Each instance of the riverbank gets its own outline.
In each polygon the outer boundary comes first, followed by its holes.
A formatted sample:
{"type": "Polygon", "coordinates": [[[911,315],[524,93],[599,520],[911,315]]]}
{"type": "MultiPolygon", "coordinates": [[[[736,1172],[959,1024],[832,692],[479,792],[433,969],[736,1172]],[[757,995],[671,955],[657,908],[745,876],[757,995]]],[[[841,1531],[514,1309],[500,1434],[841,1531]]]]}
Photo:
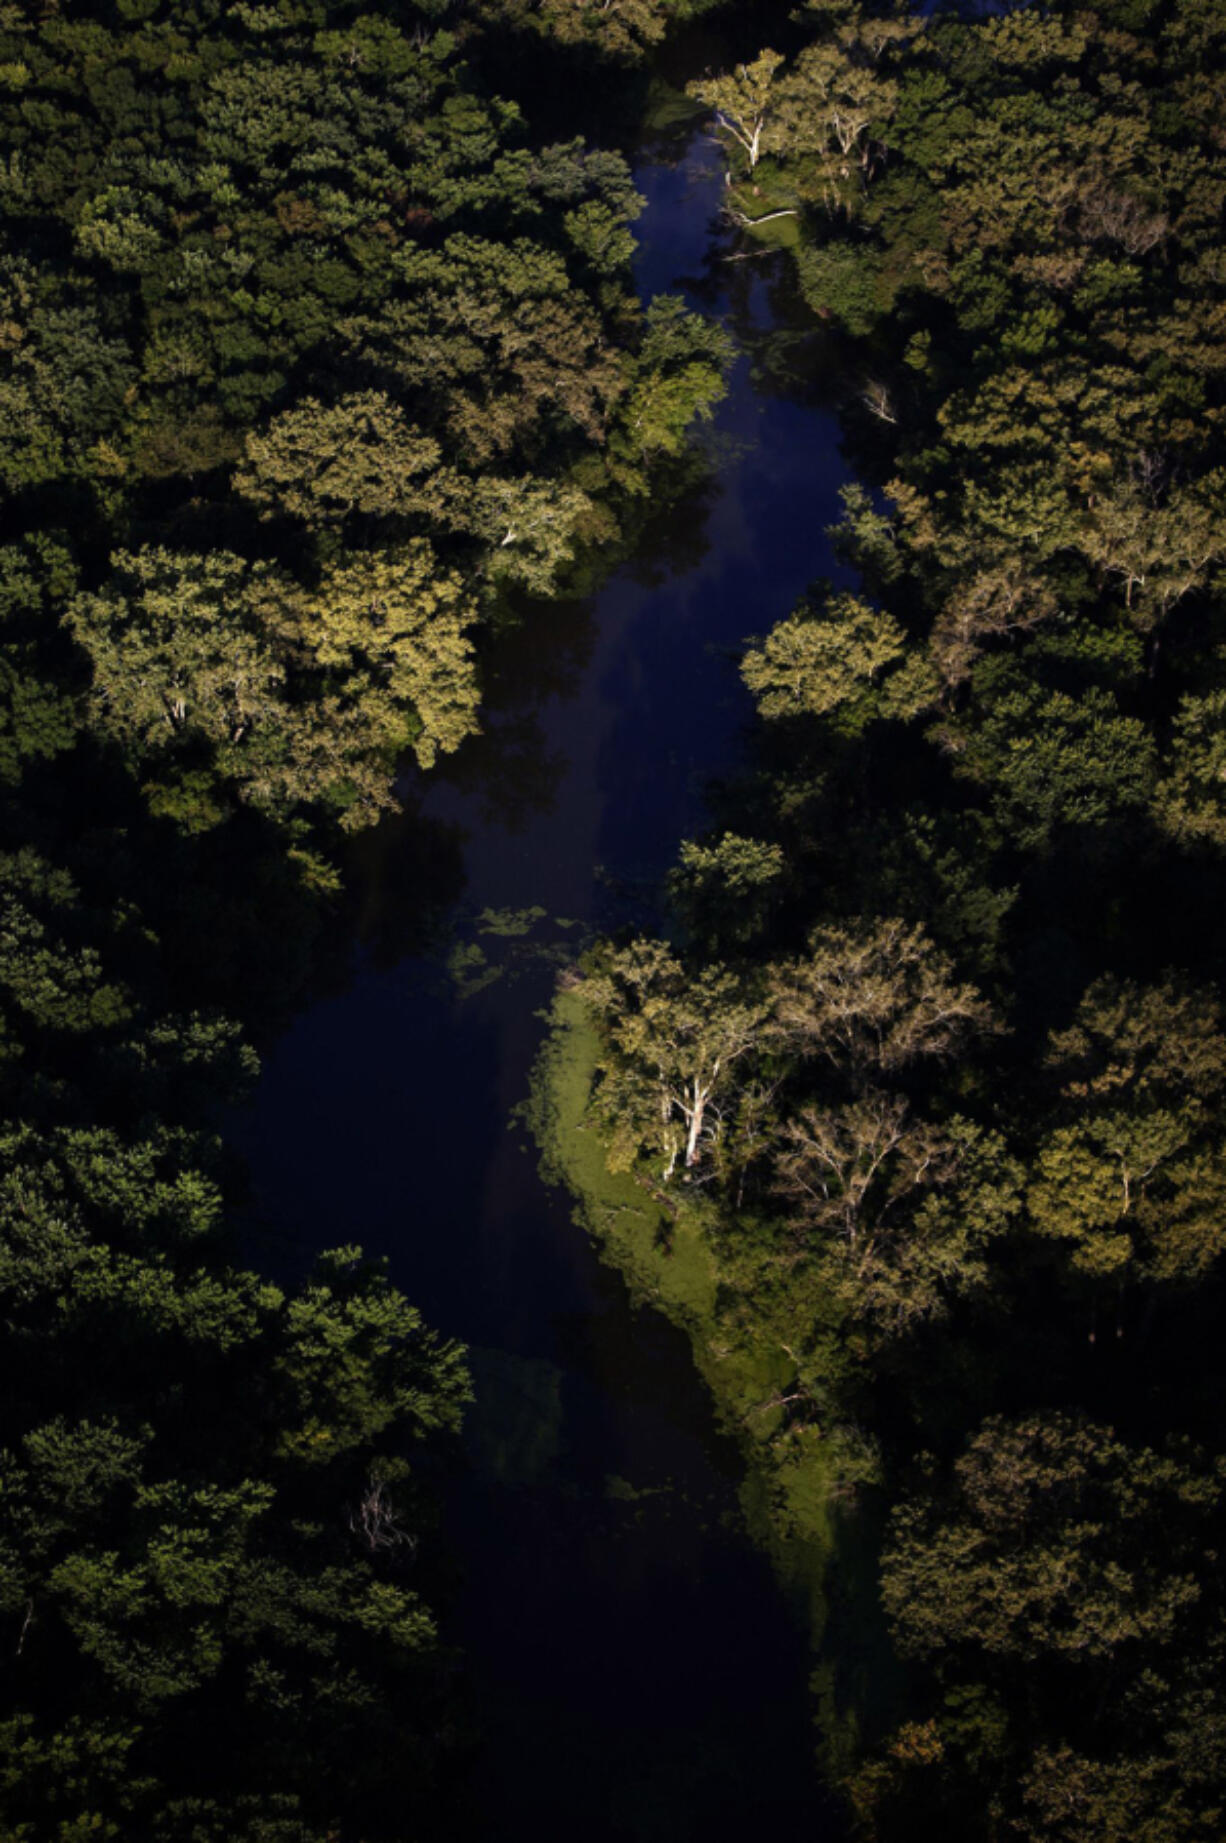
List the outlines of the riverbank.
{"type": "MultiPolygon", "coordinates": [[[[816,1775],[809,1692],[811,1610],[789,1599],[745,1521],[743,1450],[720,1424],[684,1331],[640,1303],[575,1222],[569,1198],[544,1186],[531,1145],[508,1125],[529,1092],[559,957],[627,913],[652,915],[677,843],[703,825],[710,780],[736,771],[749,703],[731,662],[746,633],[784,612],[809,578],[813,525],[833,518],[843,475],[832,419],[759,390],[741,359],[711,428],[711,478],[677,530],[584,601],[544,608],[496,637],[484,662],[483,735],[403,790],[407,812],[364,838],[352,865],[362,932],[347,987],[306,1007],[266,1056],[258,1094],[233,1135],[253,1170],[253,1214],[281,1245],[307,1251],[351,1222],[432,1322],[473,1349],[477,1399],[469,1418],[470,1474],[453,1509],[458,1588],[453,1632],[469,1659],[479,1743],[463,1834],[483,1837],[515,1820],[582,1827],[590,1839],[734,1837],[762,1821],[840,1834],[816,1775]],[[431,956],[398,925],[398,907],[425,840],[447,841],[456,888],[431,956]]],[[[721,267],[708,265],[721,184],[717,152],[701,139],[681,154],[637,167],[640,292],[681,289],[724,312],[721,267]]]]}
{"type": "Polygon", "coordinates": [[[652,1194],[636,1176],[608,1170],[605,1147],[587,1113],[598,1048],[596,1034],[579,998],[562,990],[554,1000],[550,1032],[537,1069],[530,1119],[546,1175],[571,1192],[581,1224],[626,1281],[634,1301],[661,1312],[687,1332],[694,1361],[747,1465],[739,1493],[748,1529],[769,1554],[785,1592],[803,1609],[813,1645],[819,1645],[825,1622],[824,1575],[836,1543],[834,1497],[838,1482],[816,1427],[790,1426],[784,1394],[795,1364],[786,1351],[755,1340],[732,1341],[720,1317],[720,1277],[707,1237],[703,1203],[698,1196],[652,1194]]]}

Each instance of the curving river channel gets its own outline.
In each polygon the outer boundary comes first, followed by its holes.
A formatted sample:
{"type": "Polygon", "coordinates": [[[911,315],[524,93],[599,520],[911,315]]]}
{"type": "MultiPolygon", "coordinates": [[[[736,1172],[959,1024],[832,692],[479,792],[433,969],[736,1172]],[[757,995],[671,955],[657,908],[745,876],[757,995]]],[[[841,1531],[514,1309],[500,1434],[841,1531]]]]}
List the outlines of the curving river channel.
{"type": "MultiPolygon", "coordinates": [[[[388,1258],[393,1280],[439,1329],[471,1346],[478,1394],[468,1434],[472,1459],[447,1525],[461,1553],[453,1632],[468,1655],[482,1739],[456,1836],[722,1841],[799,1820],[816,1843],[838,1834],[815,1774],[808,1640],[740,1521],[737,1448],[720,1432],[682,1333],[632,1301],[574,1221],[569,1198],[545,1186],[512,1112],[528,1092],[559,948],[653,886],[703,819],[703,785],[736,765],[748,708],[732,659],[739,642],[785,615],[817,570],[835,568],[820,548],[846,476],[833,417],[758,391],[742,358],[716,421],[718,472],[701,511],[682,512],[660,555],[620,570],[589,602],[551,607],[496,642],[489,661],[486,730],[363,847],[357,871],[366,924],[344,992],[308,1006],[266,1055],[262,1079],[234,1137],[251,1164],[258,1215],[297,1251],[352,1241],[388,1258]],[[443,865],[456,894],[441,931],[459,943],[450,963],[398,946],[394,915],[443,865]]],[[[677,163],[641,165],[638,282],[644,296],[731,271],[709,261],[721,181],[715,151],[698,139],[677,163]]]]}

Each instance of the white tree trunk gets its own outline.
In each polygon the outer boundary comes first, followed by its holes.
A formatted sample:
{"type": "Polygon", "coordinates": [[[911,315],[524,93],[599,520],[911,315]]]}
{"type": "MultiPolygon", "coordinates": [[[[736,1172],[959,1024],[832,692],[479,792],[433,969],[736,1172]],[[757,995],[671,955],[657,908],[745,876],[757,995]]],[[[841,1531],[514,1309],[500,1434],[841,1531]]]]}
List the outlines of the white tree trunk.
{"type": "Polygon", "coordinates": [[[706,1106],[711,1090],[709,1086],[704,1089],[696,1077],[693,1084],[693,1107],[688,1109],[689,1125],[685,1159],[686,1168],[690,1169],[697,1164],[699,1157],[699,1146],[706,1106]]]}

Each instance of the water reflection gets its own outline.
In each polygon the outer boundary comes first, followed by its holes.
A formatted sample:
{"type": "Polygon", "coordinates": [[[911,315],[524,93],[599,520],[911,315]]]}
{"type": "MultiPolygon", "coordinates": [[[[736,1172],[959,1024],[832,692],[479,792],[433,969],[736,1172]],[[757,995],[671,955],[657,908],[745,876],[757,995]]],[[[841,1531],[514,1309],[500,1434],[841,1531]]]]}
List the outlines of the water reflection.
{"type": "MultiPolygon", "coordinates": [[[[834,1835],[816,1784],[806,1699],[807,1645],[740,1524],[737,1451],[719,1431],[680,1330],[630,1305],[620,1277],[600,1264],[562,1196],[546,1190],[513,1113],[527,1091],[558,950],[635,899],[644,908],[682,838],[702,825],[705,783],[735,765],[748,706],[729,654],[788,610],[808,582],[817,531],[837,514],[842,468],[831,418],[759,393],[743,360],[717,422],[718,469],[643,547],[648,563],[622,569],[589,603],[544,609],[498,637],[489,653],[486,727],[441,774],[406,786],[408,810],[355,848],[361,944],[346,991],[308,1007],[270,1053],[254,1104],[235,1135],[251,1158],[260,1212],[303,1250],[353,1239],[388,1257],[395,1280],[437,1325],[473,1345],[480,1396],[469,1434],[473,1460],[450,1519],[464,1564],[456,1633],[468,1651],[485,1739],[454,1834],[485,1840],[520,1830],[590,1839],[731,1839],[764,1822],[799,1822],[820,1838],[834,1835]],[[460,960],[423,959],[423,894],[442,886],[464,924],[460,960]]],[[[721,182],[711,149],[699,141],[681,164],[645,167],[641,285],[672,288],[702,274],[721,182]]]]}

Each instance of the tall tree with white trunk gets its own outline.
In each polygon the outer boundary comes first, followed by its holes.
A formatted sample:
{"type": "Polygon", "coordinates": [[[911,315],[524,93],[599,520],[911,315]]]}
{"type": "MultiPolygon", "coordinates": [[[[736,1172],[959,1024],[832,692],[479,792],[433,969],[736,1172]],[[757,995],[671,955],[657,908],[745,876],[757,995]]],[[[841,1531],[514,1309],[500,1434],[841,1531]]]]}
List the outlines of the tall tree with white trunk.
{"type": "Polygon", "coordinates": [[[700,1168],[722,1135],[725,1122],[749,1076],[769,1011],[761,989],[719,965],[692,974],[662,941],[639,940],[624,949],[608,951],[581,982],[581,994],[598,1017],[614,1054],[603,1069],[598,1102],[611,1128],[610,1162],[627,1167],[644,1150],[662,1157],[664,1181],[672,1179],[680,1163],[688,1175],[700,1168]]]}

